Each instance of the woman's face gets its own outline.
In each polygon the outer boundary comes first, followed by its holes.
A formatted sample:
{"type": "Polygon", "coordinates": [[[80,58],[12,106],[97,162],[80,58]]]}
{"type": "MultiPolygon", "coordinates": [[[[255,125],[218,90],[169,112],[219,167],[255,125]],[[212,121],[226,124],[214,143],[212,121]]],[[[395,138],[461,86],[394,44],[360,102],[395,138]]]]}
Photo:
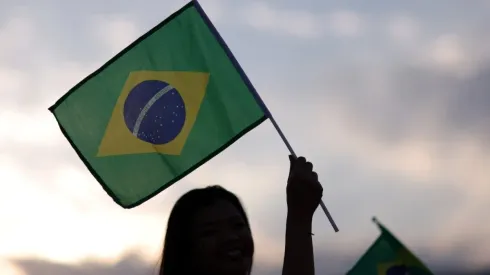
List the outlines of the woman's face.
{"type": "Polygon", "coordinates": [[[193,229],[194,247],[192,253],[195,265],[191,268],[200,274],[233,275],[242,275],[246,274],[250,271],[252,263],[254,248],[251,232],[237,209],[229,202],[225,200],[219,200],[214,204],[200,210],[195,217],[193,229]]]}

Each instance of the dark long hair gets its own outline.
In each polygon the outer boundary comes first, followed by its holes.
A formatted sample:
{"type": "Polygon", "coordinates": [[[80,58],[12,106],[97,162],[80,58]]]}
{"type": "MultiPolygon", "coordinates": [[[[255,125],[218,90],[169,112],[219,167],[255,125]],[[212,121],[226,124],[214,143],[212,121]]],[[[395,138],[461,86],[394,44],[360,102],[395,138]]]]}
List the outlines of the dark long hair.
{"type": "Polygon", "coordinates": [[[234,194],[219,186],[211,186],[204,188],[191,190],[182,196],[175,204],[171,212],[168,222],[161,262],[160,266],[159,275],[187,275],[192,271],[188,269],[193,265],[188,262],[191,258],[192,243],[191,232],[192,223],[196,213],[200,209],[213,204],[219,200],[225,200],[231,203],[239,212],[242,216],[248,228],[250,228],[249,221],[240,201],[234,194]]]}

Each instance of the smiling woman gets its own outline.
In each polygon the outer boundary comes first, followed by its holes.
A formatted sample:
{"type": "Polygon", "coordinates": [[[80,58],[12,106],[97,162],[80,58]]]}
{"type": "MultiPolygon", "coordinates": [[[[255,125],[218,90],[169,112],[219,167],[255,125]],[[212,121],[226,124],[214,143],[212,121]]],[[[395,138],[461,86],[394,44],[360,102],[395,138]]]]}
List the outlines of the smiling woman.
{"type": "MultiPolygon", "coordinates": [[[[219,186],[212,186],[201,189],[195,189],[183,195],[175,204],[168,221],[167,230],[159,275],[251,275],[254,252],[254,243],[248,218],[238,198],[232,193],[219,186]]],[[[318,181],[318,176],[313,170],[313,165],[301,157],[297,159],[290,157],[291,164],[287,188],[288,215],[286,227],[286,240],[283,275],[301,274],[306,275],[314,275],[313,248],[311,234],[311,225],[313,213],[318,206],[322,196],[322,188],[318,181]]]]}
{"type": "Polygon", "coordinates": [[[160,275],[187,274],[199,274],[195,271],[205,274],[248,274],[251,268],[254,249],[253,241],[247,216],[237,197],[230,192],[218,186],[214,186],[202,189],[195,189],[182,196],[175,205],[170,216],[168,223],[164,249],[164,259],[161,264],[160,275]],[[194,263],[189,264],[189,260],[194,263]]]}

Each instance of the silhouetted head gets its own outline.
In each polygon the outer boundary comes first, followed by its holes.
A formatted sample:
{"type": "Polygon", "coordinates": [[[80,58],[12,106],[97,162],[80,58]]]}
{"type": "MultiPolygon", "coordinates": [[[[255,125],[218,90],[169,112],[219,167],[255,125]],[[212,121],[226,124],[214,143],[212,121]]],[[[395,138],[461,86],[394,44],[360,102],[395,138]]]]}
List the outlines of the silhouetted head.
{"type": "Polygon", "coordinates": [[[249,223],[245,212],[239,200],[234,194],[219,186],[213,186],[201,189],[195,189],[185,194],[176,202],[169,217],[159,275],[242,275],[249,274],[253,260],[254,246],[249,223]]]}

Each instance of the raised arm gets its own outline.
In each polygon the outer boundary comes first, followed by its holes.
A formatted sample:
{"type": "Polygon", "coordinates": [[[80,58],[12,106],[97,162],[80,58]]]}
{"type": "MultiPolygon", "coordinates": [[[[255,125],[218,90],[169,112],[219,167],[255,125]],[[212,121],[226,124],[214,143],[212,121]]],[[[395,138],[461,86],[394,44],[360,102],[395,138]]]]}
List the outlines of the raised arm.
{"type": "Polygon", "coordinates": [[[282,275],[315,275],[314,258],[311,229],[312,225],[312,217],[321,200],[323,189],[318,181],[318,176],[313,170],[313,165],[303,157],[295,158],[290,156],[290,160],[291,164],[287,187],[287,198],[288,212],[286,226],[286,230],[285,251],[282,275]]]}

